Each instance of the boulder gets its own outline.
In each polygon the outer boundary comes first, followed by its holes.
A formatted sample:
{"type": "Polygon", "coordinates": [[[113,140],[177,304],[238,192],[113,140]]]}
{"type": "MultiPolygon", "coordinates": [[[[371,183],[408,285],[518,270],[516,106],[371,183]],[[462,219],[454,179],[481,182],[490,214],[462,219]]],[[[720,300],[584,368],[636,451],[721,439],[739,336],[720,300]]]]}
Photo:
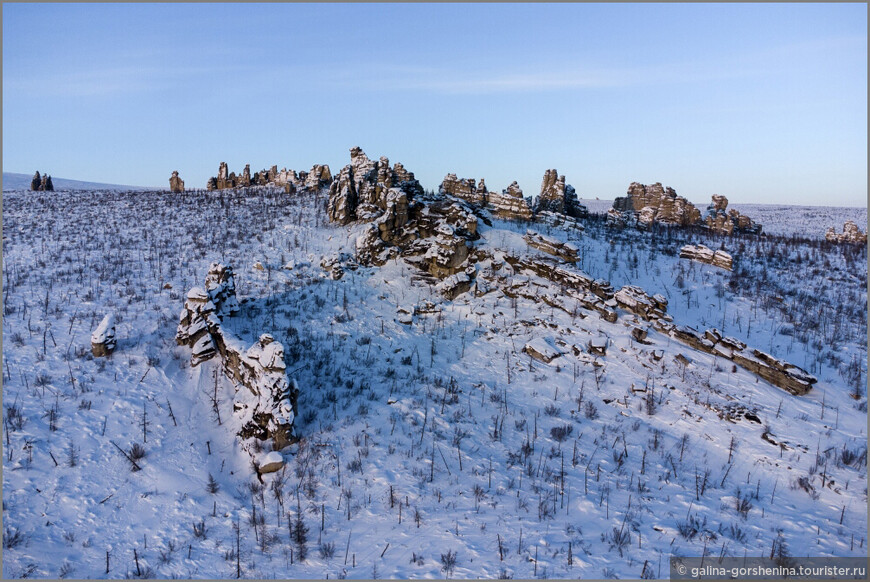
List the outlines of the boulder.
{"type": "Polygon", "coordinates": [[[535,359],[544,363],[549,363],[556,358],[561,356],[562,352],[556,348],[545,338],[535,338],[525,344],[522,351],[535,359]]]}
{"type": "Polygon", "coordinates": [[[284,465],[284,460],[282,455],[276,451],[271,451],[261,456],[258,461],[259,473],[263,474],[275,472],[281,469],[284,465]]]}
{"type": "Polygon", "coordinates": [[[114,316],[110,313],[103,318],[98,326],[93,332],[91,336],[91,344],[92,354],[96,357],[106,357],[112,354],[116,346],[114,316]]]}

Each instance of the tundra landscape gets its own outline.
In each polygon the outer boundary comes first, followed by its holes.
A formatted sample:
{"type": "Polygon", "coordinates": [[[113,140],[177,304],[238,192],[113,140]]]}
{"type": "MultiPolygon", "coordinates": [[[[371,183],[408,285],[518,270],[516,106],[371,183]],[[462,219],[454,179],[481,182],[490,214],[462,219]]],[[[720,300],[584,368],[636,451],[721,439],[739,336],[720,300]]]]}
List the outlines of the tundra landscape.
{"type": "Polygon", "coordinates": [[[407,169],[353,147],[349,164],[334,176],[321,164],[306,172],[267,170],[208,191],[4,191],[3,223],[4,576],[278,578],[667,577],[669,556],[862,556],[867,546],[866,245],[824,236],[828,226],[866,222],[866,209],[746,206],[729,217],[721,198],[703,212],[662,185],[634,185],[616,202],[583,201],[555,170],[546,171],[538,196],[525,198],[517,185],[490,192],[483,181],[447,175],[437,190],[425,190],[407,169]],[[757,226],[752,213],[778,221],[757,226]]]}

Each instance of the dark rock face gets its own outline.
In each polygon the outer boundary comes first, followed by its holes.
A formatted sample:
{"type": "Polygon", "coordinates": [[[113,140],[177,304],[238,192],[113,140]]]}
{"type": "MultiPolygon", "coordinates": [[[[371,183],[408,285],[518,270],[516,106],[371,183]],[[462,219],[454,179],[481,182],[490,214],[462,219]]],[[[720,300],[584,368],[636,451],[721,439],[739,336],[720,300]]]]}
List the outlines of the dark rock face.
{"type": "Polygon", "coordinates": [[[279,450],[295,441],[294,424],[298,386],[287,378],[283,346],[269,334],[264,334],[247,350],[241,347],[241,341],[221,325],[224,316],[234,315],[239,309],[235,291],[233,272],[229,266],[212,263],[205,281],[205,289],[196,286],[189,291],[181,314],[176,336],[176,343],[192,348],[191,365],[195,366],[208,359],[219,355],[225,375],[236,385],[234,412],[244,422],[239,434],[243,439],[254,438],[261,440],[273,439],[275,449],[279,450]]]}
{"type": "Polygon", "coordinates": [[[544,211],[562,214],[581,219],[589,214],[587,208],[579,203],[575,190],[571,185],[566,185],[564,175],[558,175],[557,169],[548,169],[544,175],[540,192],[535,209],[536,213],[544,211]]]}
{"type": "Polygon", "coordinates": [[[708,228],[713,231],[718,233],[730,235],[736,231],[756,234],[760,234],[762,230],[762,226],[752,221],[748,216],[742,215],[735,209],[727,210],[728,200],[725,196],[717,195],[713,195],[711,204],[709,205],[705,216],[704,221],[708,228]]]}
{"type": "Polygon", "coordinates": [[[34,176],[31,182],[30,191],[54,191],[52,180],[50,175],[41,176],[38,170],[34,175],[34,176]]]}
{"type": "Polygon", "coordinates": [[[858,227],[853,221],[849,220],[844,223],[843,232],[839,234],[835,232],[834,228],[829,228],[826,233],[825,237],[827,241],[835,243],[846,243],[867,245],[867,234],[860,231],[858,227]]]}
{"type": "Polygon", "coordinates": [[[621,213],[633,213],[636,217],[638,227],[643,228],[651,226],[653,222],[671,225],[687,226],[699,223],[701,216],[699,210],[684,198],[677,195],[673,188],[664,188],[660,182],[649,186],[634,182],[629,186],[626,197],[618,197],[614,200],[613,209],[621,213]]]}
{"type": "Polygon", "coordinates": [[[171,192],[184,192],[184,181],[180,178],[177,170],[172,172],[172,175],[169,180],[171,192]]]}

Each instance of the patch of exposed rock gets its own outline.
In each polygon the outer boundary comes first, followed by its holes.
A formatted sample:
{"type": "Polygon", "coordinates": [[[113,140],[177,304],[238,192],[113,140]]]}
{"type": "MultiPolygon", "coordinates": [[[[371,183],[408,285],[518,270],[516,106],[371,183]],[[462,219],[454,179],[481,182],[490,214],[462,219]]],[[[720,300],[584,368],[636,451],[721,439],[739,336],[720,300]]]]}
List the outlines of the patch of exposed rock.
{"type": "Polygon", "coordinates": [[[713,250],[703,245],[685,245],[680,250],[679,256],[681,257],[708,264],[728,270],[732,270],[733,259],[730,254],[722,250],[713,250]]]}
{"type": "Polygon", "coordinates": [[[223,372],[235,384],[234,412],[243,423],[239,434],[243,439],[254,438],[261,440],[273,439],[275,449],[279,450],[295,441],[294,422],[298,389],[295,382],[288,379],[284,359],[284,347],[269,334],[262,334],[254,344],[246,348],[239,339],[221,325],[224,316],[232,315],[239,310],[232,269],[217,263],[212,263],[205,281],[205,288],[195,286],[188,293],[176,333],[176,343],[192,348],[191,366],[219,355],[223,372]]]}
{"type": "Polygon", "coordinates": [[[618,197],[614,200],[613,209],[620,213],[633,213],[636,217],[636,223],[639,228],[648,228],[654,223],[684,226],[696,224],[701,218],[700,211],[685,198],[677,195],[674,189],[670,187],[664,188],[660,182],[649,186],[634,182],[629,185],[626,197],[618,197]]]}
{"type": "Polygon", "coordinates": [[[704,218],[704,222],[710,230],[723,234],[731,235],[734,231],[756,234],[760,234],[762,230],[762,225],[755,223],[752,219],[745,215],[740,214],[736,209],[727,210],[728,201],[725,196],[717,195],[713,195],[711,204],[708,207],[707,212],[704,218]]]}
{"type": "Polygon", "coordinates": [[[860,231],[858,227],[852,220],[844,222],[843,233],[836,233],[833,227],[828,229],[825,236],[826,240],[833,243],[847,243],[867,245],[867,234],[860,231]]]}
{"type": "Polygon", "coordinates": [[[588,215],[588,209],[579,203],[575,190],[571,185],[566,185],[565,175],[558,175],[557,169],[547,169],[545,173],[542,182],[541,190],[536,202],[535,213],[546,211],[565,215],[576,218],[582,218],[588,215]]]}

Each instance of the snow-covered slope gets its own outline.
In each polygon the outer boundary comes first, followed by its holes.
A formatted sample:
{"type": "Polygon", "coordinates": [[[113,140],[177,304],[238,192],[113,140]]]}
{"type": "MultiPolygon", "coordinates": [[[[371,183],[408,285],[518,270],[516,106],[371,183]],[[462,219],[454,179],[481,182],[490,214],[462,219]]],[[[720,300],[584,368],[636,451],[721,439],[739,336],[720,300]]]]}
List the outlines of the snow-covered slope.
{"type": "MultiPolygon", "coordinates": [[[[52,182],[55,190],[107,190],[130,191],[142,190],[143,188],[139,186],[120,185],[91,182],[61,178],[52,177],[52,182]]],[[[3,191],[20,190],[29,190],[33,175],[19,173],[3,172],[2,177],[3,181],[2,185],[3,191]]]]}
{"type": "MultiPolygon", "coordinates": [[[[578,247],[578,269],[619,286],[629,283],[666,296],[676,323],[720,330],[810,371],[820,380],[806,396],[794,396],[729,363],[652,330],[642,344],[630,332],[645,323],[623,309],[613,324],[582,308],[567,313],[534,299],[467,292],[448,302],[402,258],[378,268],[348,268],[340,281],[326,277],[320,259],[353,251],[363,225],[328,226],[324,198],[253,189],[247,193],[9,193],[4,195],[3,464],[4,576],[279,578],[667,577],[670,555],[768,555],[773,544],[795,555],[866,556],[866,249],[748,237],[729,238],[664,229],[648,233],[610,229],[593,216],[582,234],[536,224],[536,231],[578,247]],[[223,323],[249,344],[266,331],[283,344],[289,373],[299,382],[298,444],[282,452],[288,465],[258,482],[237,440],[231,385],[212,360],[191,369],[189,350],[174,345],[178,314],[190,287],[200,286],[213,260],[234,266],[241,313],[223,323]],[[736,257],[732,272],[678,258],[679,247],[689,242],[725,249],[736,257]],[[90,335],[109,311],[115,315],[117,349],[109,359],[90,356],[90,335]],[[545,364],[523,352],[527,342],[560,356],[545,364]],[[135,472],[127,458],[136,444],[145,451],[135,472]]],[[[494,255],[539,256],[523,239],[528,225],[494,220],[474,245],[494,255]]],[[[527,271],[515,273],[494,261],[489,267],[543,294],[549,283],[527,271]]]]}

